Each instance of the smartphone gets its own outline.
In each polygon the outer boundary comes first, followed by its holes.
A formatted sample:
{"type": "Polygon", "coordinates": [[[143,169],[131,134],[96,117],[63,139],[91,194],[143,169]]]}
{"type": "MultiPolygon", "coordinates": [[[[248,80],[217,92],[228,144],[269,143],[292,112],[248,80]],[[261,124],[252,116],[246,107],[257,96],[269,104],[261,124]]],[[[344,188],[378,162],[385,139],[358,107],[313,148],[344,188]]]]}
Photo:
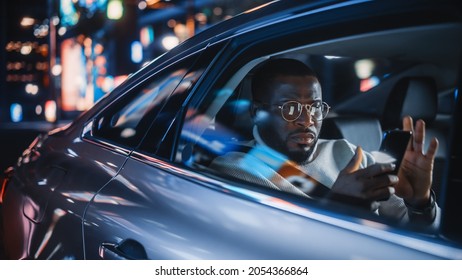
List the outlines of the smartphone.
{"type": "Polygon", "coordinates": [[[375,155],[377,162],[386,163],[394,163],[396,166],[392,173],[397,175],[405,152],[408,144],[412,136],[412,131],[394,130],[384,131],[382,142],[379,151],[381,152],[375,155]]]}

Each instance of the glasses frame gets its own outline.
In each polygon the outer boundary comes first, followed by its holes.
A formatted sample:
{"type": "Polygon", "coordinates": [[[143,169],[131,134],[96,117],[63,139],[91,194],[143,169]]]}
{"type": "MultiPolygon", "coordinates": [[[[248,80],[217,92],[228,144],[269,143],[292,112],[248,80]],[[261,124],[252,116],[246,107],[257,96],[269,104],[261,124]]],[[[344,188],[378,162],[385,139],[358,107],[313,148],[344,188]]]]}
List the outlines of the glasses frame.
{"type": "Polygon", "coordinates": [[[309,104],[303,104],[299,102],[294,100],[291,100],[286,102],[281,105],[258,102],[259,104],[268,106],[272,106],[276,107],[281,110],[280,111],[281,116],[285,121],[289,122],[293,122],[299,119],[302,113],[304,107],[306,110],[308,116],[309,113],[309,116],[317,121],[320,121],[324,119],[328,114],[331,108],[327,103],[322,101],[314,101],[313,103],[309,104]],[[286,118],[283,113],[283,107],[289,103],[297,103],[299,107],[300,106],[302,107],[298,115],[293,120],[289,119],[286,118]],[[321,118],[314,118],[313,112],[311,112],[312,109],[314,104],[318,103],[319,102],[320,102],[322,107],[326,108],[324,113],[324,110],[321,115],[321,118]]]}

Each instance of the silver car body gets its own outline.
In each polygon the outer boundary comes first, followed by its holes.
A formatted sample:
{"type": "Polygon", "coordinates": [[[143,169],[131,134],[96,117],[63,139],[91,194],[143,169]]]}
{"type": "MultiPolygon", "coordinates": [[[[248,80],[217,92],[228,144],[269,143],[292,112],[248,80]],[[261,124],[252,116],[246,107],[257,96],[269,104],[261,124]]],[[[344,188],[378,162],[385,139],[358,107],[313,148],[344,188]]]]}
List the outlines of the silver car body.
{"type": "MultiPolygon", "coordinates": [[[[402,55],[404,61],[420,61],[428,66],[408,70],[410,74],[430,74],[436,77],[444,76],[451,88],[457,88],[459,79],[458,72],[462,48],[462,10],[456,1],[444,1],[438,4],[425,1],[389,1],[382,3],[363,1],[321,1],[305,3],[277,1],[262,8],[243,14],[199,34],[154,61],[129,77],[124,83],[69,125],[39,136],[20,157],[6,186],[2,204],[6,255],[14,259],[314,259],[462,259],[459,225],[448,212],[457,209],[448,197],[452,194],[460,194],[460,182],[449,177],[456,163],[448,164],[454,134],[445,135],[445,184],[441,186],[442,225],[436,232],[424,233],[385,221],[375,215],[342,205],[326,205],[292,195],[230,179],[189,164],[191,143],[212,153],[222,148],[219,139],[228,135],[222,131],[208,139],[200,125],[188,127],[194,112],[204,110],[203,116],[213,115],[214,105],[204,109],[202,104],[214,104],[220,109],[253,66],[270,56],[288,53],[319,55],[378,56],[393,58],[402,55]],[[143,129],[133,131],[131,124],[141,116],[128,112],[136,111],[145,100],[161,107],[160,112],[148,116],[148,124],[139,124],[143,129]],[[126,128],[119,134],[133,141],[119,142],[117,138],[106,138],[105,128],[120,125],[126,128]],[[130,95],[141,87],[146,95],[137,103],[130,103],[130,95]],[[431,48],[437,45],[436,39],[443,46],[434,62],[431,48]],[[113,108],[121,108],[127,115],[115,114],[108,121],[106,112],[112,112],[113,108]],[[169,105],[177,105],[173,111],[166,110],[169,105]],[[178,96],[181,100],[173,102],[171,96],[178,96]],[[166,92],[167,98],[160,97],[159,92],[166,92]],[[431,11],[435,12],[432,17],[425,16],[431,11]],[[422,42],[429,44],[415,49],[422,42]],[[213,102],[204,102],[213,95],[213,102]]],[[[346,101],[342,106],[365,111],[375,110],[368,99],[346,101]]],[[[388,90],[395,79],[377,86],[376,91],[388,90]]],[[[455,121],[458,113],[453,113],[450,119],[455,121]]]]}

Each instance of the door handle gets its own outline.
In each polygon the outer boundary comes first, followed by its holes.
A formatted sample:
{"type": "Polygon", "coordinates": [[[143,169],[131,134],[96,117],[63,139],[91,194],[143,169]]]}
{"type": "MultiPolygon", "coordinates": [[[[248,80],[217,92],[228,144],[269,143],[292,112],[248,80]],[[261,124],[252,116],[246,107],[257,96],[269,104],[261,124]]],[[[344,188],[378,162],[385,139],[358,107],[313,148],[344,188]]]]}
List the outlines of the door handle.
{"type": "Polygon", "coordinates": [[[99,246],[99,255],[101,259],[110,260],[144,260],[148,259],[146,252],[143,246],[138,242],[132,239],[126,239],[121,242],[122,243],[116,244],[104,242],[99,246]]]}

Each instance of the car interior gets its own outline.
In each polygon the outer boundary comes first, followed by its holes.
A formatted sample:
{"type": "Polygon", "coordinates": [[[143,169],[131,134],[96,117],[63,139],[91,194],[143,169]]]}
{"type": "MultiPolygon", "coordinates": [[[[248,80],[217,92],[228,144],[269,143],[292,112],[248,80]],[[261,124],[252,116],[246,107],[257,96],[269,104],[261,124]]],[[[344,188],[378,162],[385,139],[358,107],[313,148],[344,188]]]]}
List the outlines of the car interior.
{"type": "MultiPolygon", "coordinates": [[[[401,129],[403,116],[410,115],[414,120],[423,119],[426,124],[426,149],[432,138],[436,137],[440,143],[434,165],[434,175],[433,188],[437,196],[437,202],[442,204],[444,193],[444,174],[449,155],[449,136],[451,132],[451,117],[455,98],[458,93],[457,87],[462,39],[459,35],[462,29],[460,24],[442,24],[438,25],[398,29],[393,31],[379,32],[344,38],[301,47],[276,54],[273,56],[290,57],[302,60],[317,72],[323,89],[323,98],[331,107],[331,111],[323,123],[320,138],[333,139],[344,138],[370,152],[379,150],[385,130],[401,129]],[[365,62],[373,65],[367,77],[358,77],[358,62],[365,62]]],[[[183,152],[181,161],[190,163],[195,168],[203,169],[209,165],[213,158],[228,151],[241,149],[243,143],[252,138],[252,121],[249,114],[251,69],[260,62],[269,57],[262,57],[248,63],[230,79],[226,86],[227,94],[213,104],[215,109],[206,111],[208,123],[192,134],[198,135],[183,152]],[[220,142],[223,149],[210,149],[212,143],[220,142]]]]}

